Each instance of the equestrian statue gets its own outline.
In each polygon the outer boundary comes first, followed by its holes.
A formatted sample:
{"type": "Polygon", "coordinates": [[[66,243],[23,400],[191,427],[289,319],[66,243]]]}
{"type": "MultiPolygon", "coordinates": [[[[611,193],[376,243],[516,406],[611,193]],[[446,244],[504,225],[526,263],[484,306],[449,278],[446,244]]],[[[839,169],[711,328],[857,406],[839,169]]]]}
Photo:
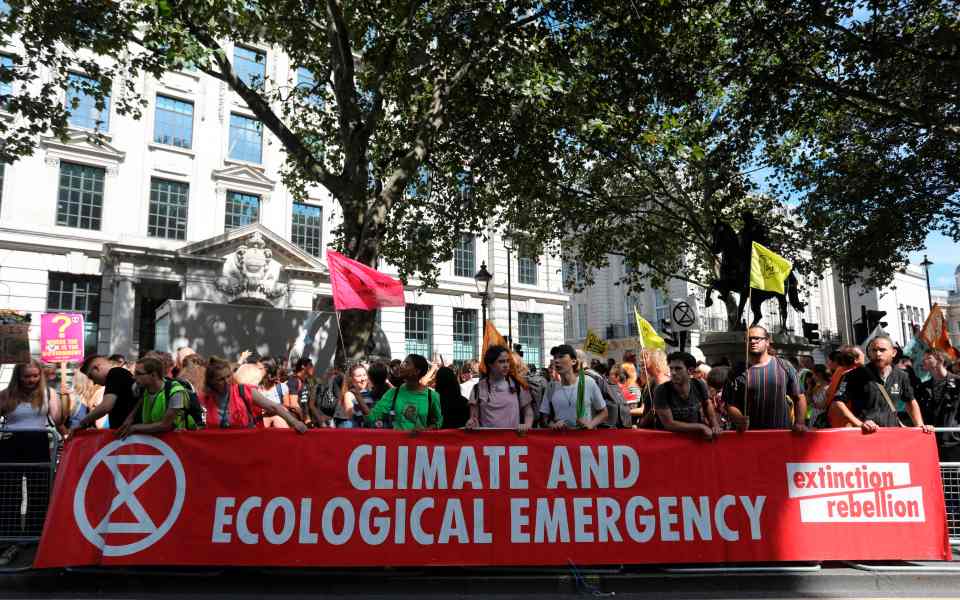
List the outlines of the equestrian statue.
{"type": "Polygon", "coordinates": [[[799,312],[803,312],[805,304],[800,301],[798,294],[798,281],[792,268],[784,284],[785,294],[755,289],[751,291],[749,283],[752,247],[754,241],[769,247],[767,232],[749,211],[745,211],[742,215],[744,226],[738,235],[729,224],[716,220],[713,227],[711,252],[715,255],[719,255],[719,267],[717,276],[706,290],[705,306],[712,306],[712,293],[715,289],[726,304],[731,302],[731,292],[737,292],[739,299],[735,323],[737,329],[746,329],[743,319],[746,302],[749,297],[753,318],[751,327],[757,325],[762,317],[762,305],[767,300],[773,298],[778,299],[781,331],[786,331],[787,309],[788,299],[790,305],[799,312]]]}

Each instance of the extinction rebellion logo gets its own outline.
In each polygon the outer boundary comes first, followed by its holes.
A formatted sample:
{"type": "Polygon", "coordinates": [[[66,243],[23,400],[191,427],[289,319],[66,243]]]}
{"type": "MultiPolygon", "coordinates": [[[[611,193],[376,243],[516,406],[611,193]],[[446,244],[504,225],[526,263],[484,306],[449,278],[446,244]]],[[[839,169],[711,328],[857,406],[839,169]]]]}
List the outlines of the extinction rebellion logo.
{"type": "Polygon", "coordinates": [[[910,463],[786,463],[789,497],[800,501],[801,521],[815,523],[841,522],[925,522],[923,503],[922,487],[910,485],[910,463]]]}
{"type": "Polygon", "coordinates": [[[183,467],[176,453],[166,444],[152,437],[137,435],[108,444],[93,456],[83,472],[74,495],[74,515],[78,528],[87,540],[102,551],[104,556],[117,557],[133,554],[149,547],[162,538],[176,522],[184,503],[186,480],[183,467]],[[94,477],[100,482],[112,481],[112,500],[104,515],[88,515],[87,495],[94,477]],[[175,485],[149,485],[170,468],[175,485]],[[120,449],[133,446],[149,447],[157,451],[143,454],[117,453],[120,449]],[[156,514],[151,514],[140,501],[147,497],[151,498],[151,507],[159,507],[156,514]],[[121,539],[123,543],[107,543],[105,537],[109,534],[111,542],[121,539]],[[109,479],[102,474],[104,468],[109,475],[109,479]]]}

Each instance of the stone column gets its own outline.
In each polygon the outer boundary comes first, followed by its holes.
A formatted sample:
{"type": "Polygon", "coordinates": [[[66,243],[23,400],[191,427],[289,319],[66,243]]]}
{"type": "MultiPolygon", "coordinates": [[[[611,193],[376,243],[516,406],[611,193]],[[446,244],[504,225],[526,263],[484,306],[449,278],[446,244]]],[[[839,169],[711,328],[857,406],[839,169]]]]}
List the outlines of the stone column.
{"type": "Polygon", "coordinates": [[[137,282],[136,278],[121,275],[113,278],[113,297],[110,336],[110,353],[120,353],[131,359],[133,351],[134,320],[135,314],[136,292],[134,286],[137,282]]]}

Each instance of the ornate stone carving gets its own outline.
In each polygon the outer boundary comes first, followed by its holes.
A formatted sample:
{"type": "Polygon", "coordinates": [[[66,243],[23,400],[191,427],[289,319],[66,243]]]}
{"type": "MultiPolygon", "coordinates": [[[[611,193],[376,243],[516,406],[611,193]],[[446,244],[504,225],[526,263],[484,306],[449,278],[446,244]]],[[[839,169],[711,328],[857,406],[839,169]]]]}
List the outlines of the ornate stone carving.
{"type": "Polygon", "coordinates": [[[58,168],[60,165],[60,161],[59,157],[48,155],[45,158],[45,164],[51,167],[58,168]]]}
{"type": "Polygon", "coordinates": [[[287,293],[287,285],[279,283],[281,264],[272,258],[272,253],[258,231],[231,255],[227,256],[223,269],[223,274],[216,282],[216,287],[230,297],[231,301],[240,298],[253,298],[273,302],[287,293]]]}

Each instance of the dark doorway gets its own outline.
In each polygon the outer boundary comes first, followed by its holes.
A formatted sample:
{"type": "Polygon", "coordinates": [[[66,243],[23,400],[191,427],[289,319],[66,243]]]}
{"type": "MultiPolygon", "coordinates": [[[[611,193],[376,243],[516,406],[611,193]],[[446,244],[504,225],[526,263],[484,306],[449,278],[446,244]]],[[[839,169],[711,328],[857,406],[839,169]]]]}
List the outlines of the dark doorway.
{"type": "Polygon", "coordinates": [[[156,309],[167,300],[181,300],[181,291],[179,283],[147,280],[143,280],[137,287],[137,313],[138,333],[137,340],[138,356],[142,356],[146,352],[153,349],[156,341],[155,320],[156,309]]]}

